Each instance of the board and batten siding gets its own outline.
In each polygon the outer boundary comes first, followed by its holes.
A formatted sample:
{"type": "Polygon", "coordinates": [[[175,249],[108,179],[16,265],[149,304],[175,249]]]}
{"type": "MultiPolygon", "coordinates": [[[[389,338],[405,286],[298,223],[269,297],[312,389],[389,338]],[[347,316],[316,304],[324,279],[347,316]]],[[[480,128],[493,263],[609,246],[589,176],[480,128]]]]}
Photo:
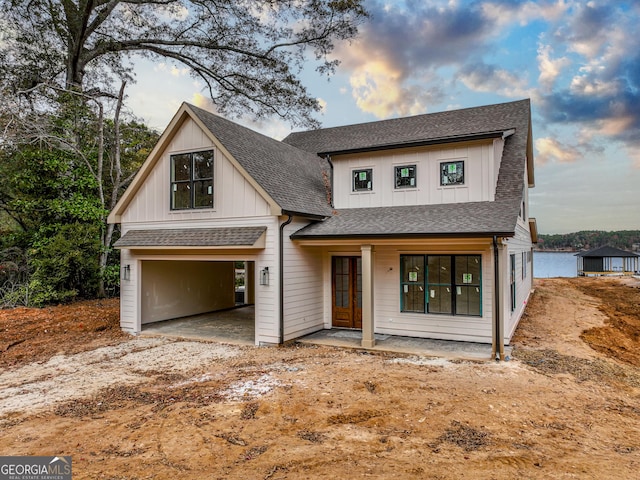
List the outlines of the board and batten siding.
{"type": "Polygon", "coordinates": [[[375,286],[374,325],[376,333],[438,339],[491,343],[492,335],[492,321],[493,263],[490,249],[478,250],[457,249],[453,251],[442,248],[431,248],[427,249],[423,246],[413,246],[408,245],[401,248],[377,246],[375,250],[375,263],[374,278],[375,286]],[[481,255],[482,269],[482,317],[402,312],[400,302],[401,293],[400,284],[400,254],[481,255]]]}
{"type": "Polygon", "coordinates": [[[292,233],[307,225],[307,221],[296,219],[284,229],[284,234],[284,337],[285,341],[295,338],[320,330],[324,328],[323,284],[322,257],[321,251],[315,247],[304,247],[291,241],[289,237],[292,233]]]}
{"type": "Polygon", "coordinates": [[[344,155],[337,155],[332,158],[334,166],[333,179],[335,208],[356,208],[469,202],[494,200],[499,168],[499,160],[494,156],[502,153],[503,139],[491,141],[461,143],[455,146],[440,146],[422,147],[344,155]],[[449,161],[465,161],[464,185],[440,186],[440,163],[449,161]],[[364,192],[352,192],[352,170],[367,168],[373,169],[373,190],[364,192]],[[416,187],[395,189],[395,166],[416,165],[416,187]]]}
{"type": "Polygon", "coordinates": [[[198,220],[247,216],[270,215],[270,207],[268,203],[243,175],[223,153],[215,147],[212,141],[198,126],[193,120],[187,119],[163,151],[160,158],[122,215],[122,223],[193,219],[198,220]],[[214,209],[195,209],[171,211],[170,206],[170,156],[173,154],[199,151],[208,149],[214,149],[214,209]]]}

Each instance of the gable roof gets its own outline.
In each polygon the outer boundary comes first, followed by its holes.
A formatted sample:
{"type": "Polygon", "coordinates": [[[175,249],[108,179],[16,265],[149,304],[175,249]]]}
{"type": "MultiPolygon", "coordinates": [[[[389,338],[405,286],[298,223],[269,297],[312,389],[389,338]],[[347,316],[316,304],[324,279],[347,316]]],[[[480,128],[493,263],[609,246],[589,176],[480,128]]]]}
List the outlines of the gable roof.
{"type": "Polygon", "coordinates": [[[122,215],[162,156],[170,141],[188,118],[194,120],[217,147],[223,151],[246,179],[252,184],[272,207],[272,211],[278,214],[289,213],[315,218],[321,218],[331,215],[331,209],[327,201],[327,191],[323,181],[323,169],[328,169],[327,161],[318,156],[283,143],[187,103],[183,103],[160,138],[131,183],[110,214],[108,219],[109,223],[119,223],[122,215]]]}
{"type": "Polygon", "coordinates": [[[322,170],[328,168],[328,163],[318,156],[261,134],[192,105],[188,105],[189,109],[199,118],[204,126],[211,132],[246,171],[277,203],[285,213],[322,217],[331,215],[331,209],[327,201],[327,191],[323,181],[322,170]]]}
{"type": "Polygon", "coordinates": [[[575,256],[584,257],[636,257],[640,256],[640,255],[632,252],[628,252],[614,247],[608,246],[603,246],[587,251],[577,253],[575,256]]]}
{"type": "Polygon", "coordinates": [[[427,205],[411,207],[391,207],[344,209],[322,222],[309,225],[295,233],[293,239],[351,236],[384,236],[439,235],[447,233],[454,235],[492,235],[507,236],[515,234],[525,183],[525,169],[528,173],[529,187],[534,184],[530,104],[529,99],[506,103],[326,129],[292,133],[284,141],[301,148],[327,155],[334,155],[366,151],[462,141],[475,139],[504,137],[504,144],[494,201],[427,205]]]}

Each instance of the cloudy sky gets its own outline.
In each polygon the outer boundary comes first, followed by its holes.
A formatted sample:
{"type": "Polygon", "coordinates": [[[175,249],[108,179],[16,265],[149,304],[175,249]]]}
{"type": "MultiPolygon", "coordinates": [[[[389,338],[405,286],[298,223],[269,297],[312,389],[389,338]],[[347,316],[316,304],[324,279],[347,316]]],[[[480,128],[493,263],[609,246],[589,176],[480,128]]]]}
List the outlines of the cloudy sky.
{"type": "MultiPolygon", "coordinates": [[[[640,1],[515,1],[412,0],[394,1],[365,0],[371,17],[356,41],[337,46],[335,54],[343,63],[331,81],[318,77],[311,67],[304,75],[305,84],[324,106],[319,119],[326,127],[530,98],[532,102],[536,171],[536,187],[530,191],[531,214],[537,218],[540,233],[562,233],[588,229],[607,230],[640,229],[640,26],[640,1]]],[[[141,62],[137,71],[137,84],[129,89],[129,106],[153,127],[164,128],[183,100],[207,107],[200,85],[186,71],[173,65],[141,62]]],[[[279,140],[288,134],[291,127],[278,121],[259,125],[241,122],[279,140]]]]}

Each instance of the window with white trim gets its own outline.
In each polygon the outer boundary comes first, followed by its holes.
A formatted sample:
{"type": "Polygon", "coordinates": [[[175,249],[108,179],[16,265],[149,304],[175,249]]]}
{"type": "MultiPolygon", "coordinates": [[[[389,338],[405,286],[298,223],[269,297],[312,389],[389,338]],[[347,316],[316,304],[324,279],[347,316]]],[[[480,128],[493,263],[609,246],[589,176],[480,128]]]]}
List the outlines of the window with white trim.
{"type": "Polygon", "coordinates": [[[417,184],[416,183],[416,165],[407,165],[403,166],[394,166],[395,180],[395,189],[410,188],[415,188],[417,184]]]}
{"type": "Polygon", "coordinates": [[[450,162],[444,162],[440,163],[440,175],[441,179],[440,184],[442,186],[447,186],[464,185],[464,161],[452,161],[450,162]]]}
{"type": "Polygon", "coordinates": [[[352,173],[353,180],[352,187],[354,192],[365,191],[371,191],[373,186],[372,169],[368,168],[366,169],[361,169],[353,170],[352,173]]]}

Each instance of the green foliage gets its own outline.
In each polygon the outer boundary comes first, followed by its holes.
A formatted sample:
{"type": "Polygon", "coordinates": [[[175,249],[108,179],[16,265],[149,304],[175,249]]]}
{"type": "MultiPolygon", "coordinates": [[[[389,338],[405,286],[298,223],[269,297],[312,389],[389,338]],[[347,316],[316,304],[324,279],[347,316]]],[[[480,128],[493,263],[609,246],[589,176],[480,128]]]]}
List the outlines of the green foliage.
{"type": "Polygon", "coordinates": [[[634,244],[640,244],[640,230],[631,230],[627,231],[583,231],[565,234],[540,234],[537,248],[541,250],[588,250],[604,246],[609,246],[629,251],[631,251],[634,244]]]}
{"type": "Polygon", "coordinates": [[[105,269],[103,270],[102,275],[104,282],[105,290],[108,296],[115,296],[119,294],[120,282],[120,269],[119,258],[117,263],[107,265],[105,269]]]}
{"type": "Polygon", "coordinates": [[[32,272],[29,282],[30,298],[29,304],[38,306],[54,302],[64,302],[80,298],[92,297],[95,293],[99,277],[99,270],[97,260],[100,250],[99,234],[95,225],[78,223],[72,223],[67,225],[51,226],[39,232],[30,252],[29,266],[32,272]]]}

